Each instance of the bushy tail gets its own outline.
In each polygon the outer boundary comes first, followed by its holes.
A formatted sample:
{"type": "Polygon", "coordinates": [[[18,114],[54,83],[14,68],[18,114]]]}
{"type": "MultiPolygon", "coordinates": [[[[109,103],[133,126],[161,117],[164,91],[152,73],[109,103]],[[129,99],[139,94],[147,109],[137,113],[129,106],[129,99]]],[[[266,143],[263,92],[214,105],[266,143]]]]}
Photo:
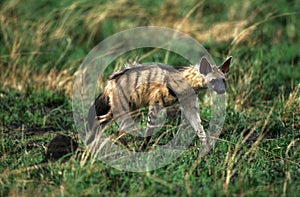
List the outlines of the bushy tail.
{"type": "Polygon", "coordinates": [[[105,94],[101,93],[100,94],[97,98],[96,98],[94,103],[93,104],[90,108],[88,114],[88,124],[90,129],[92,129],[95,121],[96,120],[96,116],[99,116],[104,115],[108,113],[111,107],[109,104],[109,99],[105,94]]]}

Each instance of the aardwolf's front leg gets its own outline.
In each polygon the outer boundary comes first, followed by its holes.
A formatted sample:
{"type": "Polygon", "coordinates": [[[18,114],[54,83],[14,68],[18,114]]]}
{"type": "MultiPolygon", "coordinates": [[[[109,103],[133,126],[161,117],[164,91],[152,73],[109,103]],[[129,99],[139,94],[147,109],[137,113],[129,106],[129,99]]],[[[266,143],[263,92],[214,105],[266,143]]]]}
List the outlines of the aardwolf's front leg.
{"type": "Polygon", "coordinates": [[[197,99],[193,100],[189,99],[185,99],[186,102],[182,102],[181,104],[186,118],[190,123],[193,128],[196,132],[202,143],[202,145],[204,149],[204,151],[201,150],[200,153],[203,156],[207,154],[211,149],[211,146],[208,140],[208,137],[204,130],[203,125],[202,127],[200,116],[198,110],[198,101],[197,99]]]}

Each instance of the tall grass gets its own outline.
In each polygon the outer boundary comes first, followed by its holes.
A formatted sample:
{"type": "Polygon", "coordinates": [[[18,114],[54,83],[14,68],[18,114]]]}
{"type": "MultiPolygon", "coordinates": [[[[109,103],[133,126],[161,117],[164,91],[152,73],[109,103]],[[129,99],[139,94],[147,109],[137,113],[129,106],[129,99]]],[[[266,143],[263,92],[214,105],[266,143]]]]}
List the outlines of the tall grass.
{"type": "MultiPolygon", "coordinates": [[[[0,196],[35,196],[108,195],[133,196],[137,193],[142,196],[159,195],[198,196],[230,196],[234,195],[245,196],[296,196],[299,191],[300,148],[300,76],[299,53],[300,34],[298,30],[299,25],[299,1],[283,1],[269,2],[258,0],[245,2],[234,0],[224,2],[219,0],[205,1],[154,0],[150,2],[145,0],[135,2],[127,0],[105,1],[51,1],[9,0],[0,2],[0,136],[0,196]],[[212,153],[204,158],[197,158],[197,148],[199,144],[196,140],[187,151],[171,164],[161,169],[145,173],[137,173],[123,172],[113,169],[97,160],[93,160],[82,144],[72,158],[67,163],[53,162],[38,164],[43,160],[47,144],[57,132],[66,133],[73,136],[76,131],[72,118],[72,111],[69,100],[71,96],[73,80],[77,69],[88,52],[101,41],[117,32],[130,28],[149,25],[166,26],[189,34],[202,43],[218,64],[229,55],[233,55],[233,62],[228,78],[228,93],[229,97],[226,121],[222,133],[212,153]]],[[[171,53],[149,49],[138,51],[142,56],[142,61],[159,61],[174,65],[181,64],[181,60],[171,53]]],[[[114,62],[118,68],[135,55],[136,51],[121,57],[114,62]]],[[[203,105],[203,112],[207,106],[203,105]]]]}

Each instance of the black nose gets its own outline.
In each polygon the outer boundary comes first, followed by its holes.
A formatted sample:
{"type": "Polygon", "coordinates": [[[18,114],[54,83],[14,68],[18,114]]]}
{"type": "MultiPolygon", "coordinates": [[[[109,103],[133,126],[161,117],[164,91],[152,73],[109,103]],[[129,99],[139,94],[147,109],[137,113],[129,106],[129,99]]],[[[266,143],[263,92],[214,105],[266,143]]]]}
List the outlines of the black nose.
{"type": "Polygon", "coordinates": [[[219,89],[215,91],[219,94],[224,94],[225,93],[225,89],[219,89]]]}

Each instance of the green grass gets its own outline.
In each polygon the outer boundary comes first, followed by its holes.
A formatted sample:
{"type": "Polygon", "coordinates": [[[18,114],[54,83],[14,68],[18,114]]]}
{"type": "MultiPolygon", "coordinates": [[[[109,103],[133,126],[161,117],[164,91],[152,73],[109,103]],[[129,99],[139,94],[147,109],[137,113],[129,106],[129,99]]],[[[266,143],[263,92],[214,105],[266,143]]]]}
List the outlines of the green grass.
{"type": "MultiPolygon", "coordinates": [[[[137,196],[171,196],[296,196],[300,191],[300,75],[299,51],[300,44],[299,0],[268,2],[257,0],[247,2],[235,0],[225,1],[218,0],[208,1],[171,1],[167,0],[143,1],[66,1],[6,0],[0,2],[0,150],[0,196],[137,196]],[[90,156],[80,141],[78,149],[67,162],[56,161],[41,163],[47,150],[47,145],[58,133],[68,135],[78,139],[72,113],[71,96],[74,74],[89,51],[102,40],[125,29],[147,25],[157,25],[178,29],[192,36],[205,46],[216,62],[220,64],[228,56],[233,56],[233,62],[228,77],[228,101],[227,114],[222,133],[213,150],[207,157],[198,158],[197,148],[200,144],[196,139],[186,151],[172,163],[162,168],[150,172],[138,173],[119,171],[90,156]]],[[[113,62],[113,66],[118,68],[138,55],[142,57],[142,62],[157,61],[176,66],[187,62],[171,52],[168,59],[165,51],[146,48],[127,53],[113,62]]],[[[204,104],[200,114],[207,120],[209,114],[208,105],[204,104]]],[[[113,67],[109,67],[106,72],[113,72],[113,67]]]]}

